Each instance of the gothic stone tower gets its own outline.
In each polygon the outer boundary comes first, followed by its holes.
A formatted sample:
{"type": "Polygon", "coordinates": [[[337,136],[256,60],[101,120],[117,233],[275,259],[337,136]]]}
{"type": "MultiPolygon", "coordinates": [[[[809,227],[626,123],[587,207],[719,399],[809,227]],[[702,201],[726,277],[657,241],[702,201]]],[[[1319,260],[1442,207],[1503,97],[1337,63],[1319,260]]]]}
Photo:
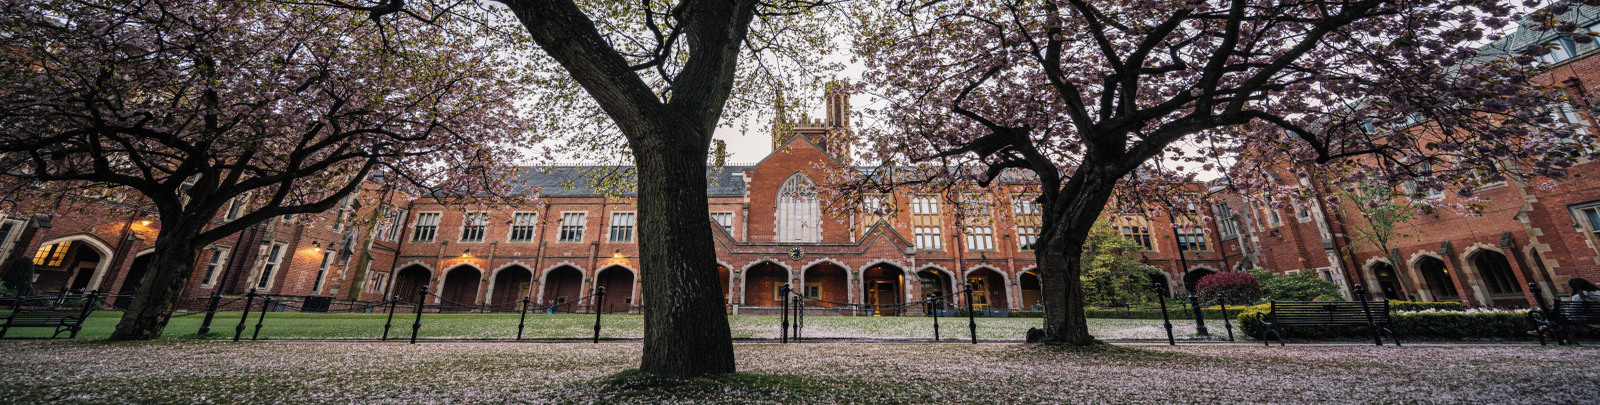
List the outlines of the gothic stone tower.
{"type": "Polygon", "coordinates": [[[810,118],[808,114],[803,114],[796,120],[789,119],[786,100],[780,91],[776,101],[776,114],[772,129],[773,148],[776,149],[795,136],[803,136],[819,146],[833,158],[842,161],[848,160],[854,140],[850,130],[850,107],[849,100],[851,93],[849,83],[842,81],[832,81],[826,84],[825,95],[825,118],[821,120],[810,118]]]}

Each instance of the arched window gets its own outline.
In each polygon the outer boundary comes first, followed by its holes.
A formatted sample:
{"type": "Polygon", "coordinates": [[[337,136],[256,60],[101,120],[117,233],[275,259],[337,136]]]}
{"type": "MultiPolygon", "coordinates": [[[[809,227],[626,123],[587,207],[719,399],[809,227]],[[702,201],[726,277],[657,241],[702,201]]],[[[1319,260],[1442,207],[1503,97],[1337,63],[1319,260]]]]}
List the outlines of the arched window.
{"type": "Polygon", "coordinates": [[[776,225],[778,242],[819,242],[821,238],[820,219],[820,207],[815,184],[802,174],[796,173],[784,182],[778,191],[776,225]]]}

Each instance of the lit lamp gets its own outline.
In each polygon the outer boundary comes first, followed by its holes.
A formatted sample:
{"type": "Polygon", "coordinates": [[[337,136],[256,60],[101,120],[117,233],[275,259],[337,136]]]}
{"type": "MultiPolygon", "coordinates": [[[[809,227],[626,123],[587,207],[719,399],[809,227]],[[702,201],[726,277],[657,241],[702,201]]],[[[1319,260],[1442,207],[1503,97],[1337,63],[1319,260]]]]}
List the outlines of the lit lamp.
{"type": "Polygon", "coordinates": [[[313,247],[313,252],[320,252],[321,250],[320,242],[318,241],[313,241],[312,245],[313,247]]]}
{"type": "Polygon", "coordinates": [[[146,219],[147,220],[143,220],[139,221],[140,225],[143,226],[149,226],[151,222],[150,220],[146,219]]]}
{"type": "Polygon", "coordinates": [[[468,258],[472,257],[471,253],[470,248],[465,250],[463,254],[460,256],[463,258],[468,258]]]}
{"type": "Polygon", "coordinates": [[[620,253],[620,249],[616,249],[611,257],[604,261],[603,266],[622,265],[628,265],[628,260],[620,253]]]}

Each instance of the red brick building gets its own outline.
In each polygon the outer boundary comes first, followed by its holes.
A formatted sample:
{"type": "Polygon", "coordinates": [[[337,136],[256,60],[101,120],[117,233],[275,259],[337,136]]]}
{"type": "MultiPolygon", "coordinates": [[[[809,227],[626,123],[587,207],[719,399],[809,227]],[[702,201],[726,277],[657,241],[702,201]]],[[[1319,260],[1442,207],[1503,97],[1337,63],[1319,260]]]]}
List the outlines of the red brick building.
{"type": "MultiPolygon", "coordinates": [[[[640,277],[649,270],[638,265],[631,167],[564,166],[529,170],[520,179],[540,197],[528,203],[492,207],[454,204],[429,198],[415,199],[368,187],[338,209],[309,218],[270,221],[207,247],[186,290],[192,308],[215,291],[236,296],[253,288],[262,293],[372,302],[391,296],[413,302],[424,285],[437,295],[426,299],[449,310],[514,310],[525,296],[540,305],[563,304],[560,310],[638,311],[640,277]],[[591,302],[595,285],[606,287],[605,302],[591,302]],[[594,187],[594,183],[621,185],[615,190],[594,187]]],[[[707,185],[723,288],[731,312],[771,313],[779,287],[786,283],[840,313],[921,314],[922,306],[902,306],[938,292],[946,296],[971,284],[975,306],[1018,309],[1034,307],[1039,301],[1032,243],[1041,221],[1029,183],[958,195],[930,195],[902,192],[879,198],[895,207],[890,215],[839,214],[820,199],[815,187],[834,170],[859,170],[838,159],[849,153],[848,96],[837,91],[828,95],[824,120],[780,118],[773,133],[774,151],[758,163],[714,168],[707,185]],[[958,221],[950,201],[983,201],[977,213],[958,221]]],[[[0,254],[39,262],[36,290],[100,290],[120,294],[131,293],[144,269],[140,258],[154,240],[157,227],[146,214],[121,217],[85,213],[54,216],[51,227],[22,232],[33,222],[7,218],[0,232],[0,254]]],[[[1239,249],[1229,247],[1237,232],[1210,233],[1200,210],[1178,216],[1184,227],[1174,228],[1167,218],[1148,219],[1138,215],[1117,216],[1125,235],[1151,248],[1144,256],[1167,275],[1158,281],[1179,290],[1185,262],[1194,270],[1192,279],[1237,265],[1239,249]]]]}
{"type": "MultiPolygon", "coordinates": [[[[1284,202],[1275,209],[1265,198],[1228,197],[1230,204],[1251,207],[1233,217],[1246,230],[1246,256],[1265,269],[1313,271],[1346,287],[1356,283],[1367,285],[1375,295],[1399,299],[1409,296],[1418,300],[1459,301],[1471,306],[1528,307],[1537,304],[1528,283],[1536,284],[1546,300],[1570,295],[1565,283],[1573,277],[1600,279],[1600,163],[1579,160],[1565,181],[1503,181],[1478,187],[1472,194],[1487,201],[1481,213],[1470,215],[1442,209],[1420,215],[1401,225],[1404,236],[1390,244],[1402,261],[1393,264],[1380,249],[1357,237],[1365,223],[1359,210],[1345,202],[1331,205],[1325,197],[1334,193],[1326,183],[1317,178],[1296,178],[1287,172],[1275,173],[1281,185],[1296,185],[1311,191],[1314,202],[1284,202]]],[[[1552,106],[1552,115],[1591,134],[1597,129],[1595,118],[1576,112],[1591,107],[1593,86],[1600,82],[1600,47],[1593,41],[1580,45],[1567,36],[1524,28],[1483,48],[1487,52],[1515,52],[1530,46],[1545,46],[1552,50],[1540,60],[1546,71],[1534,80],[1566,87],[1576,106],[1552,106]]],[[[1575,5],[1572,12],[1562,17],[1581,24],[1579,31],[1600,31],[1600,22],[1590,17],[1597,8],[1575,5]]],[[[1426,192],[1421,197],[1453,203],[1466,202],[1454,191],[1426,192]]]]}

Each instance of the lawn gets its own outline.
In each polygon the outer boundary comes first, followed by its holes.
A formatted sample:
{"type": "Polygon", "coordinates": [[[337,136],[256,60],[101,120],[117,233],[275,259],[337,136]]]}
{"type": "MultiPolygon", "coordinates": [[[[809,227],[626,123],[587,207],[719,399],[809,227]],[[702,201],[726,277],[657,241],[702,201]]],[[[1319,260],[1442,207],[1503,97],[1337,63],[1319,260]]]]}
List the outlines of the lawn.
{"type": "Polygon", "coordinates": [[[242,343],[184,340],[132,343],[34,341],[0,341],[0,402],[29,403],[739,403],[1023,404],[1027,403],[1592,403],[1600,371],[1593,361],[1600,351],[1590,347],[1472,346],[1375,347],[1360,345],[1301,345],[1265,348],[1251,345],[1210,345],[1096,348],[1068,350],[1020,344],[830,343],[736,345],[741,374],[681,382],[653,380],[619,372],[637,366],[639,343],[438,343],[316,342],[242,343]]]}
{"type": "MultiPolygon", "coordinates": [[[[259,336],[266,339],[373,339],[381,336],[386,319],[385,314],[327,314],[284,312],[268,312],[259,336]]],[[[932,318],[916,317],[876,317],[810,316],[805,319],[804,336],[820,338],[931,339],[933,335],[932,318]]],[[[419,338],[486,339],[508,339],[516,337],[518,314],[423,314],[419,338]]],[[[587,338],[593,335],[594,314],[528,314],[524,338],[587,338]]],[[[1090,319],[1090,333],[1103,339],[1166,339],[1159,320],[1090,319]]],[[[1021,340],[1028,328],[1042,326],[1041,318],[976,318],[978,339],[1021,340]]],[[[779,316],[730,316],[734,338],[779,338],[779,316]]],[[[644,335],[641,315],[603,315],[601,337],[606,338],[640,338],[644,335]]],[[[102,338],[110,335],[120,316],[120,312],[103,311],[93,313],[78,338],[102,338]]],[[[173,338],[192,337],[202,323],[203,315],[173,317],[163,337],[173,338]]],[[[212,327],[211,337],[232,337],[241,314],[237,312],[218,313],[212,327]]],[[[941,337],[947,339],[968,339],[967,318],[940,318],[941,337]]],[[[415,314],[396,314],[390,336],[408,339],[415,314]]],[[[6,337],[48,337],[53,331],[46,328],[11,329],[6,337]]],[[[1195,331],[1192,321],[1175,321],[1175,334],[1185,339],[1195,331]]],[[[260,313],[253,313],[246,322],[245,339],[253,333],[260,313]]],[[[1209,323],[1215,335],[1226,336],[1219,319],[1209,323]]]]}

